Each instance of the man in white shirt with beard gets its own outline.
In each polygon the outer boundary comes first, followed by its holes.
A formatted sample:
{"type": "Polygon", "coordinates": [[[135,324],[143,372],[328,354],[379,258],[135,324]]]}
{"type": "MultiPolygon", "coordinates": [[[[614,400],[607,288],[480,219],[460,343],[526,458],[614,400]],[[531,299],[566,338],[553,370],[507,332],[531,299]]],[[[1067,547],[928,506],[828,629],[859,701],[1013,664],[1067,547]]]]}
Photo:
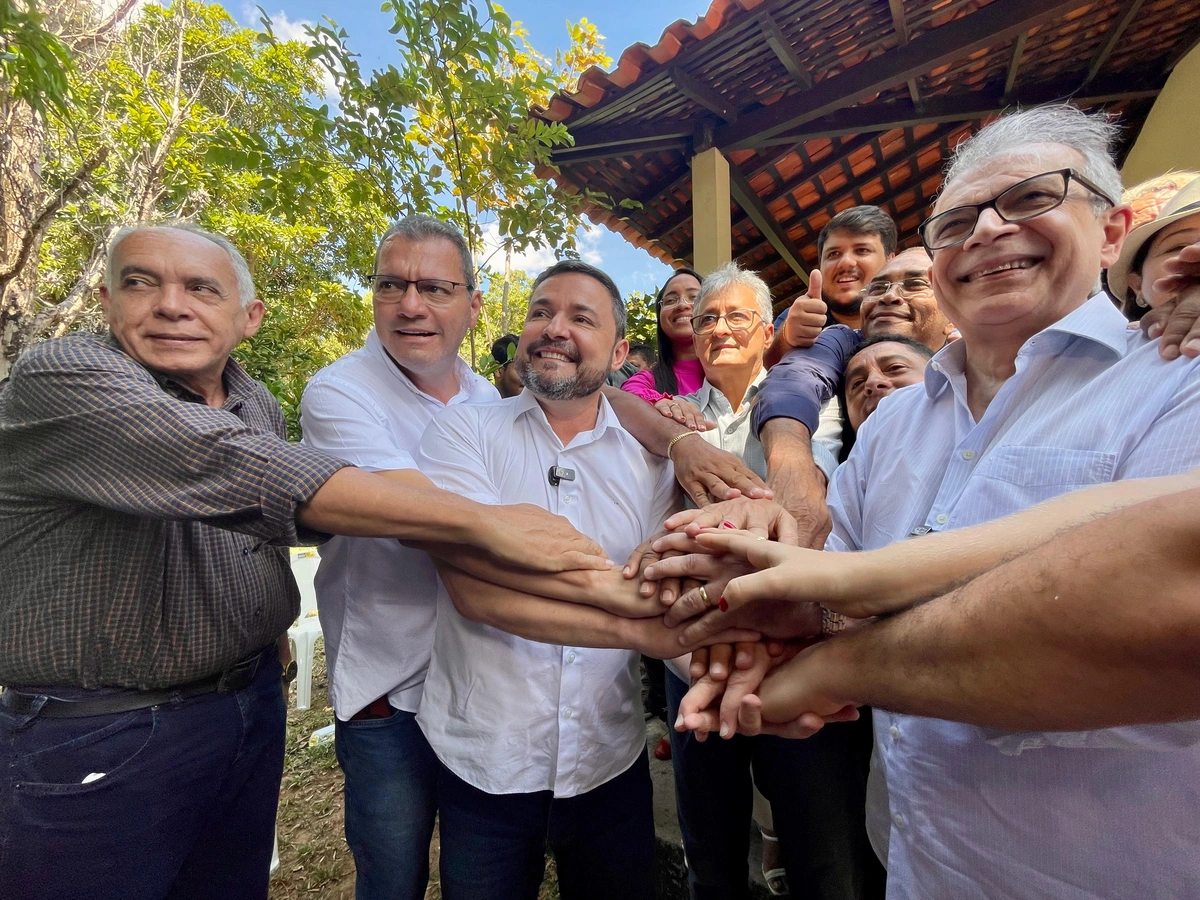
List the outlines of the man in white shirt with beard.
{"type": "MultiPolygon", "coordinates": [[[[587,577],[568,602],[545,601],[525,612],[522,602],[537,602],[446,568],[433,652],[418,722],[440,760],[441,889],[446,900],[535,898],[542,879],[546,843],[555,853],[563,898],[653,898],[654,831],[636,651],[595,648],[627,646],[673,656],[681,652],[675,635],[660,622],[658,601],[637,597],[637,584],[616,570],[587,577]]],[[[649,453],[621,426],[600,390],[607,375],[621,365],[627,353],[624,304],[610,277],[583,262],[560,262],[537,277],[515,361],[527,390],[496,404],[450,408],[434,418],[421,443],[417,465],[436,485],[490,504],[532,503],[558,513],[620,560],[658,529],[678,503],[671,465],[649,453]]],[[[510,585],[529,594],[547,593],[551,587],[535,576],[510,585]]]]}

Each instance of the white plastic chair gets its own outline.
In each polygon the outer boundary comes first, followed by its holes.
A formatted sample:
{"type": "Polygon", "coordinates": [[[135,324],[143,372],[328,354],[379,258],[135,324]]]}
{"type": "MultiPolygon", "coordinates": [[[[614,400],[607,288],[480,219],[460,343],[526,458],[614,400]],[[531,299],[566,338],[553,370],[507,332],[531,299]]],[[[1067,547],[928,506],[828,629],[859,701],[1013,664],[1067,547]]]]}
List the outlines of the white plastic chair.
{"type": "Polygon", "coordinates": [[[314,651],[316,640],[322,637],[320,622],[314,612],[301,618],[288,631],[293,657],[297,662],[296,693],[296,710],[307,710],[310,706],[314,651]]]}
{"type": "Polygon", "coordinates": [[[288,632],[293,657],[297,664],[297,710],[310,709],[313,660],[316,639],[323,636],[317,614],[317,603],[315,589],[315,577],[320,561],[319,552],[314,548],[292,548],[290,560],[292,572],[300,593],[300,616],[288,632]]]}

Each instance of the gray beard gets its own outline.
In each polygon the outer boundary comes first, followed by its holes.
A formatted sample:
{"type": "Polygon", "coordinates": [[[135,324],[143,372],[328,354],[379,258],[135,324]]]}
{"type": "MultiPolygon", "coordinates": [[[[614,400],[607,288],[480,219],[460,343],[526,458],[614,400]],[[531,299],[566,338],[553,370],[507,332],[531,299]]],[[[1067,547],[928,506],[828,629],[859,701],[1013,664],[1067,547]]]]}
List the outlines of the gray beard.
{"type": "Polygon", "coordinates": [[[528,356],[523,355],[514,361],[519,376],[524,386],[537,396],[554,401],[563,401],[583,398],[595,393],[602,387],[609,374],[598,367],[591,367],[578,364],[574,376],[550,377],[544,376],[533,368],[528,356]]]}

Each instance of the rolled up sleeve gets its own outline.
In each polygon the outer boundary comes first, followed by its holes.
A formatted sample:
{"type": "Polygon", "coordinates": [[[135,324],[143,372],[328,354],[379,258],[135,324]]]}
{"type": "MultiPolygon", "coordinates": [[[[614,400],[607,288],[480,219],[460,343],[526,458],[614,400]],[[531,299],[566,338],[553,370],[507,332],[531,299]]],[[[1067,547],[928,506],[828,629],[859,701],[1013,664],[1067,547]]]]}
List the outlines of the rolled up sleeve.
{"type": "Polygon", "coordinates": [[[36,348],[17,362],[5,394],[0,446],[19,441],[21,451],[15,454],[24,489],[32,496],[87,503],[139,516],[169,520],[198,520],[281,544],[298,542],[295,512],[346,462],[307,447],[289,443],[273,433],[247,424],[231,412],[170,396],[147,371],[120,352],[97,351],[64,360],[62,350],[36,348]]]}
{"type": "Polygon", "coordinates": [[[797,420],[806,426],[812,435],[818,430],[821,407],[833,396],[842,377],[847,359],[861,338],[858,331],[839,325],[825,329],[812,347],[792,350],[772,369],[759,395],[752,417],[754,433],[758,436],[764,424],[772,418],[781,417],[797,420]]]}

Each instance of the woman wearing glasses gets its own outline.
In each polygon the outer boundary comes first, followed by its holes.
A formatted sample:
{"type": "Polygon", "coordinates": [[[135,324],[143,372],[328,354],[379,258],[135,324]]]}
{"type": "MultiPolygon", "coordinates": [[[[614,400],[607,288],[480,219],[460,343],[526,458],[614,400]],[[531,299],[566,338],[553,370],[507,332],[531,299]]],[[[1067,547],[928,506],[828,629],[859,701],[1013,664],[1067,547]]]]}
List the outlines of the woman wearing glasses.
{"type": "MultiPolygon", "coordinates": [[[[692,269],[682,268],[676,270],[660,290],[655,302],[657,318],[657,361],[652,367],[632,376],[622,384],[622,390],[630,392],[655,405],[665,416],[674,417],[679,404],[673,404],[674,395],[697,391],[705,375],[693,349],[690,319],[696,299],[701,289],[702,277],[692,269]]],[[[687,422],[690,426],[695,427],[695,423],[687,422]]]]}

